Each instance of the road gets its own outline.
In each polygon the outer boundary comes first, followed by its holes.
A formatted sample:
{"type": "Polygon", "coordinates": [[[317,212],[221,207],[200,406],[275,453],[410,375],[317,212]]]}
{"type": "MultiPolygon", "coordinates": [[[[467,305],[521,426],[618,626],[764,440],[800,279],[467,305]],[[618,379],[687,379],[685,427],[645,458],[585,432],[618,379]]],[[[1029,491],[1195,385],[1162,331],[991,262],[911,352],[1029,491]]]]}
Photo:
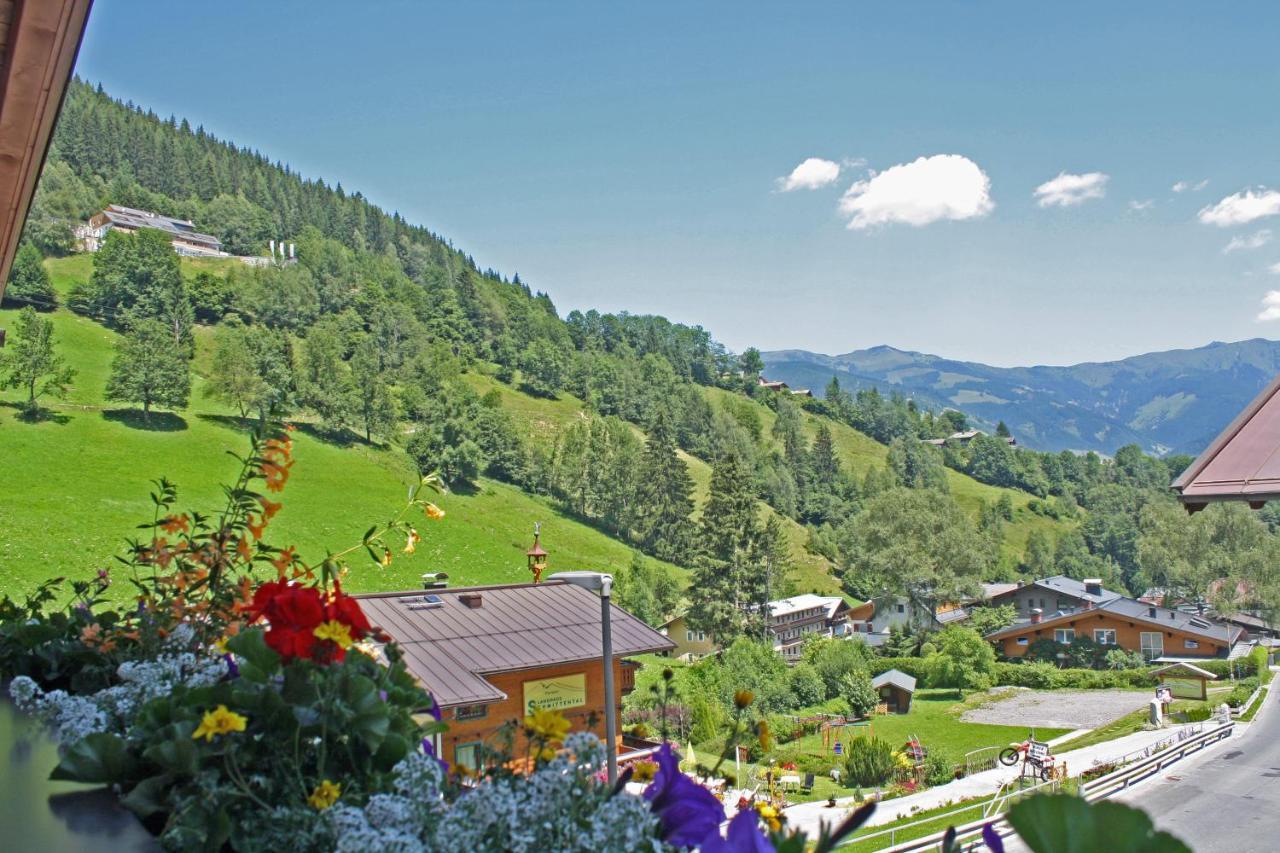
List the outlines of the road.
{"type": "Polygon", "coordinates": [[[1247,730],[1203,754],[1174,765],[1160,778],[1146,781],[1115,799],[1147,810],[1158,828],[1179,837],[1198,853],[1259,853],[1280,850],[1280,711],[1277,707],[1279,689],[1269,690],[1264,707],[1247,730]]]}

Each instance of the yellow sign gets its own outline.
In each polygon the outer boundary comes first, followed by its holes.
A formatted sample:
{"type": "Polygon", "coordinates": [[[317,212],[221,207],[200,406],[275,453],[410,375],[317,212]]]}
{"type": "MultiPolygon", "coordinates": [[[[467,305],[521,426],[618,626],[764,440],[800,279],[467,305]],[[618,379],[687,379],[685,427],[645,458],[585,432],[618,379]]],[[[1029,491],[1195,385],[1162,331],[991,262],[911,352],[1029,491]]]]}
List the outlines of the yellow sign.
{"type": "Polygon", "coordinates": [[[523,700],[526,714],[537,708],[551,710],[558,710],[582,706],[586,704],[585,674],[580,673],[547,679],[528,681],[523,684],[523,700]]]}
{"type": "Polygon", "coordinates": [[[1173,678],[1164,678],[1162,681],[1163,685],[1169,688],[1173,696],[1186,698],[1203,699],[1205,694],[1203,682],[1195,679],[1173,678]]]}

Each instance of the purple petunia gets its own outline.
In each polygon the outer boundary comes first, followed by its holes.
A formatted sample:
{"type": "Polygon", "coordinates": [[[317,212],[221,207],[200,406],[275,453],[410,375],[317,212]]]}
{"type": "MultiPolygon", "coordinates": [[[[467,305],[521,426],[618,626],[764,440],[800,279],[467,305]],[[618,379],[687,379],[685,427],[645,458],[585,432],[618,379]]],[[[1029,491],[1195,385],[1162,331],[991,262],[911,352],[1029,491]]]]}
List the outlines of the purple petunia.
{"type": "Polygon", "coordinates": [[[240,676],[240,672],[232,654],[228,653],[223,655],[228,671],[228,676],[231,678],[237,678],[240,676]]]}
{"type": "Polygon", "coordinates": [[[422,739],[421,744],[422,751],[428,756],[436,760],[443,772],[447,774],[449,770],[449,763],[438,757],[431,738],[427,737],[422,739]]]}
{"type": "Polygon", "coordinates": [[[760,827],[754,810],[748,809],[739,812],[729,823],[726,837],[722,838],[717,827],[701,841],[700,853],[774,853],[775,847],[760,827]]]}
{"type": "Polygon", "coordinates": [[[983,826],[982,835],[983,839],[988,849],[994,853],[1004,853],[1004,845],[1001,837],[992,824],[989,823],[983,826]]]}
{"type": "Polygon", "coordinates": [[[669,743],[664,743],[655,756],[658,769],[651,784],[646,788],[643,795],[660,821],[663,840],[674,847],[694,847],[713,833],[718,833],[718,828],[724,817],[724,807],[708,790],[695,782],[679,770],[678,760],[669,743]]]}

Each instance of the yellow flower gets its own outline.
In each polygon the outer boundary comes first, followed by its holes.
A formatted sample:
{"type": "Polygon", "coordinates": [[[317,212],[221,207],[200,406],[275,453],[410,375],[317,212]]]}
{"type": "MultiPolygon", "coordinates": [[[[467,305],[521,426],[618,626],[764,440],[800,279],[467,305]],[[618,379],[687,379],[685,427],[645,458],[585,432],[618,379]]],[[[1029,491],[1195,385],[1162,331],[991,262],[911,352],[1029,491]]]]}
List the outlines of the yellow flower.
{"type": "Polygon", "coordinates": [[[384,548],[384,553],[380,562],[383,567],[389,567],[392,562],[392,552],[388,549],[384,548]]]}
{"type": "Polygon", "coordinates": [[[766,802],[757,802],[756,809],[759,815],[765,822],[773,833],[780,830],[781,824],[779,813],[774,806],[766,802]]]}
{"type": "Polygon", "coordinates": [[[759,743],[762,750],[768,751],[770,748],[771,738],[769,725],[766,719],[760,719],[756,726],[756,730],[759,743]]]}
{"type": "Polygon", "coordinates": [[[334,619],[318,626],[313,630],[313,634],[316,638],[333,642],[344,650],[350,648],[354,641],[349,626],[334,619]]]}
{"type": "Polygon", "coordinates": [[[427,503],[424,508],[425,515],[429,519],[435,521],[442,520],[445,516],[445,511],[441,509],[433,503],[427,503]]]}
{"type": "Polygon", "coordinates": [[[658,766],[655,761],[638,761],[633,766],[632,782],[649,782],[655,777],[658,766]]]}
{"type": "Polygon", "coordinates": [[[322,811],[334,805],[341,795],[341,785],[325,779],[318,784],[307,799],[308,804],[318,811],[322,811]]]}
{"type": "Polygon", "coordinates": [[[551,747],[545,747],[539,751],[538,756],[539,759],[544,762],[550,761],[556,757],[556,750],[551,747]]]}
{"type": "Polygon", "coordinates": [[[748,690],[739,690],[734,693],[733,700],[734,704],[737,709],[742,710],[751,705],[754,700],[754,694],[748,690]]]}
{"type": "Polygon", "coordinates": [[[535,708],[532,713],[524,718],[524,727],[528,735],[549,742],[561,741],[568,732],[571,724],[560,712],[539,708],[535,708]]]}
{"type": "Polygon", "coordinates": [[[200,724],[192,734],[193,739],[205,738],[207,742],[211,742],[215,736],[245,731],[247,718],[231,711],[224,705],[219,705],[215,709],[204,714],[200,724]]]}
{"type": "Polygon", "coordinates": [[[224,655],[228,653],[227,644],[229,638],[224,636],[213,643],[213,647],[216,652],[221,655],[224,655]]]}
{"type": "Polygon", "coordinates": [[[404,549],[404,553],[411,554],[415,552],[417,543],[422,539],[414,528],[410,528],[408,532],[404,549]]]}

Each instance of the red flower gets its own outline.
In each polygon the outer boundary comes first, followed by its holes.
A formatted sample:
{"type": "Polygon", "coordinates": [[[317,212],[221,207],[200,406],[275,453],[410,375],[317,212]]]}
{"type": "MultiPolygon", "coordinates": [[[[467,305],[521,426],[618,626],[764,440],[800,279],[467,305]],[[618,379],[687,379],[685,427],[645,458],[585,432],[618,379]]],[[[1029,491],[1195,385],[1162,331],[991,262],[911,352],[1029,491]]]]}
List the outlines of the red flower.
{"type": "Polygon", "coordinates": [[[297,657],[310,658],[315,644],[314,629],[325,620],[325,609],[319,591],[313,587],[305,587],[277,581],[261,584],[254,594],[252,612],[255,618],[263,618],[269,623],[265,637],[267,644],[287,660],[297,657]]]}
{"type": "Polygon", "coordinates": [[[357,600],[341,592],[339,584],[335,581],[334,595],[325,608],[325,618],[343,623],[349,627],[354,638],[358,639],[368,634],[372,629],[357,600]]]}

